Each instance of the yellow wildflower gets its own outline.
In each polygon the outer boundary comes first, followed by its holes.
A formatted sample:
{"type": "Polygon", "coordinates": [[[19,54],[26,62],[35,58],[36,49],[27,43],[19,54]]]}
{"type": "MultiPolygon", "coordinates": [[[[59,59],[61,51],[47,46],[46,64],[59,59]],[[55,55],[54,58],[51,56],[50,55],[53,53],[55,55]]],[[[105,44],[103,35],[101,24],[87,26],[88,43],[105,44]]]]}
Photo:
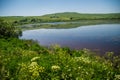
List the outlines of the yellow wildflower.
{"type": "Polygon", "coordinates": [[[56,71],[60,70],[60,67],[58,65],[55,65],[50,68],[54,71],[56,71]]]}

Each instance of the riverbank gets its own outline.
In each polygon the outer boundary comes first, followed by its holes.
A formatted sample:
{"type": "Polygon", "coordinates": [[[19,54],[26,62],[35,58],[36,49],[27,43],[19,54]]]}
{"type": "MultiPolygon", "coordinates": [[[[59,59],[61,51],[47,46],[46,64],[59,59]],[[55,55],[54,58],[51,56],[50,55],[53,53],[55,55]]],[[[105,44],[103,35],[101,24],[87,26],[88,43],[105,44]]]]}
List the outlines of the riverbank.
{"type": "Polygon", "coordinates": [[[92,25],[103,24],[120,24],[120,21],[118,20],[79,20],[81,21],[76,21],[72,22],[74,21],[66,22],[58,22],[44,23],[40,23],[28,24],[17,26],[23,30],[26,30],[39,29],[43,28],[48,29],[65,29],[74,28],[82,26],[92,25]]]}
{"type": "Polygon", "coordinates": [[[68,48],[62,48],[57,45],[52,46],[48,48],[43,47],[39,45],[35,42],[31,40],[21,40],[14,38],[3,39],[5,38],[1,39],[0,40],[0,79],[6,80],[7,79],[17,79],[15,80],[27,79],[31,80],[36,79],[41,80],[46,79],[78,79],[78,80],[82,78],[83,79],[110,79],[114,80],[115,79],[119,79],[120,73],[120,63],[119,65],[120,57],[119,59],[120,56],[112,56],[113,53],[112,52],[108,52],[106,56],[102,57],[97,56],[87,49],[79,50],[71,50],[68,48]]]}

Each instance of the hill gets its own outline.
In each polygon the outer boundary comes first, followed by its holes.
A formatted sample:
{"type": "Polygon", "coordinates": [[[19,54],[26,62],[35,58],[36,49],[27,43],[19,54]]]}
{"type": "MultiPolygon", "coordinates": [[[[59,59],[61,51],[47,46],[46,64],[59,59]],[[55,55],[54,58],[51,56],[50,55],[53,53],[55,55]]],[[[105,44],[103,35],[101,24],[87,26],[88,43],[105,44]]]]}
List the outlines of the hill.
{"type": "Polygon", "coordinates": [[[3,19],[8,22],[14,23],[16,25],[28,24],[32,23],[36,23],[51,22],[61,22],[70,21],[74,21],[89,20],[118,20],[119,22],[120,18],[120,13],[116,13],[104,14],[83,14],[75,12],[62,12],[64,13],[59,13],[49,14],[41,16],[8,16],[0,17],[0,19],[3,19]]]}
{"type": "Polygon", "coordinates": [[[62,12],[64,13],[61,13],[49,14],[41,16],[44,17],[57,18],[69,18],[71,20],[85,20],[88,19],[86,20],[91,19],[120,19],[120,13],[116,13],[102,14],[83,14],[75,12],[62,12]]]}

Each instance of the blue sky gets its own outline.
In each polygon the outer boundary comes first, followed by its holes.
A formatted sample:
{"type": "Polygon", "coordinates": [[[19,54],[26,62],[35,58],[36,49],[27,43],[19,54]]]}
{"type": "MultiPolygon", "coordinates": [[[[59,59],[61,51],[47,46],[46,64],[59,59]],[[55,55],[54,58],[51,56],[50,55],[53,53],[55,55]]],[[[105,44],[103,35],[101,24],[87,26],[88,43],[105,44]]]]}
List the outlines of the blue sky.
{"type": "Polygon", "coordinates": [[[120,0],[0,0],[0,16],[37,16],[47,14],[61,12],[71,12],[88,13],[117,13],[119,12],[120,14],[120,0]]]}

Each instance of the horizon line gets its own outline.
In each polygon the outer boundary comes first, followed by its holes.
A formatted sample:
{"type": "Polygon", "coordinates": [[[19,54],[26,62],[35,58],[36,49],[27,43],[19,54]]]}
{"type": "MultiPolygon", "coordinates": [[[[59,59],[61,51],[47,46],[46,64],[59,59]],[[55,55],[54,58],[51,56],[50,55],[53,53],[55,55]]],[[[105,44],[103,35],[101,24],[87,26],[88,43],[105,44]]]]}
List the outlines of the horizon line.
{"type": "Polygon", "coordinates": [[[64,13],[72,13],[85,14],[119,14],[120,12],[111,12],[101,13],[103,12],[95,13],[91,13],[93,12],[88,13],[78,12],[74,12],[68,11],[70,12],[59,12],[49,13],[38,15],[0,15],[0,17],[9,17],[13,16],[24,17],[29,16],[27,17],[32,16],[41,16],[53,14],[64,13]]]}

